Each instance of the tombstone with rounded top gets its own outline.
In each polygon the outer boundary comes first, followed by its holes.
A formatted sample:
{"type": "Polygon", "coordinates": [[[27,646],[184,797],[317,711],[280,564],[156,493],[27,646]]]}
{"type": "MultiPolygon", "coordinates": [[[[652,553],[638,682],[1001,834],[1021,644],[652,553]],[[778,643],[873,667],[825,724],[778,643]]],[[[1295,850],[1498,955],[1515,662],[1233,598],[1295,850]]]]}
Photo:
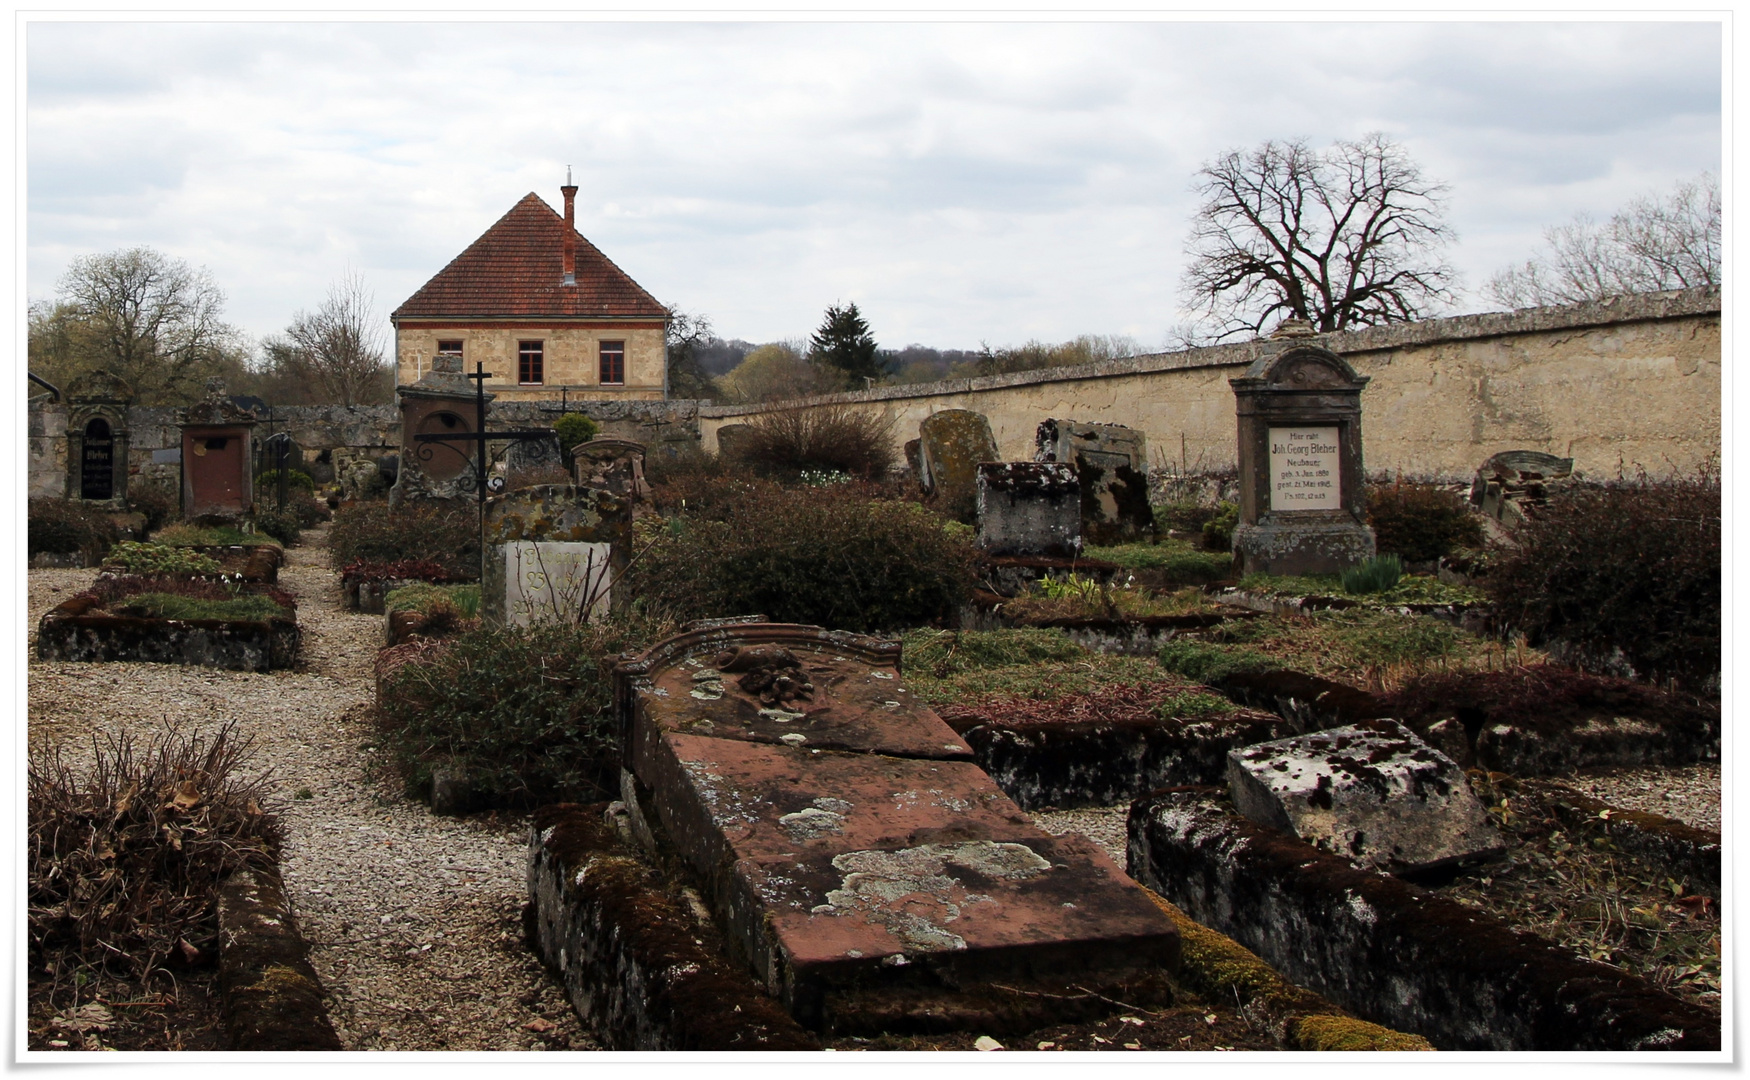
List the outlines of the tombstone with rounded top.
{"type": "Polygon", "coordinates": [[[934,413],[920,423],[919,458],[925,490],[938,512],[967,524],[976,523],[976,483],[978,464],[1001,460],[989,423],[984,415],[970,410],[952,409],[934,413]]]}

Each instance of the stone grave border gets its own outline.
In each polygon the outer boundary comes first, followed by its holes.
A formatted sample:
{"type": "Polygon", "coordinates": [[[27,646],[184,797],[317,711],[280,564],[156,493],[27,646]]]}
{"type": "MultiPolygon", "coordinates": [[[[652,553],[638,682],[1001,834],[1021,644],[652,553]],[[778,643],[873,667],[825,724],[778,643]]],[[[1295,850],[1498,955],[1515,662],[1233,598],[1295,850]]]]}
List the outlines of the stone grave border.
{"type": "Polygon", "coordinates": [[[261,621],[212,619],[182,620],[111,614],[95,610],[98,600],[87,592],[72,597],[44,615],[39,625],[36,648],[39,659],[84,662],[138,661],[192,665],[260,672],[295,667],[301,635],[295,617],[274,617],[261,621]]]}

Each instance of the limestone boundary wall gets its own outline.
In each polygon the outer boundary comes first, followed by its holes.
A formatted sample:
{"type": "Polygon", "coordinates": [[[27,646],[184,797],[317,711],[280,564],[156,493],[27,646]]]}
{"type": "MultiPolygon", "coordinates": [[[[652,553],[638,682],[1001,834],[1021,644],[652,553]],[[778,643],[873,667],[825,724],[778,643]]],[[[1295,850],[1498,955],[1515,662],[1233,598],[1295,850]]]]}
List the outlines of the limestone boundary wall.
{"type": "MultiPolygon", "coordinates": [[[[1596,303],[1427,320],[1299,339],[1341,353],[1370,383],[1361,396],[1366,471],[1469,479],[1484,459],[1506,449],[1531,449],[1575,458],[1576,469],[1600,479],[1640,466],[1657,475],[1691,468],[1720,451],[1721,298],[1718,291],[1700,289],[1620,297],[1596,303]]],[[[896,453],[932,412],[965,408],[986,414],[1005,460],[1031,460],[1036,426],[1047,417],[1131,426],[1147,433],[1154,470],[1217,471],[1236,467],[1235,402],[1229,383],[1270,344],[1261,340],[1070,367],[904,386],[749,406],[705,406],[698,413],[704,449],[715,451],[719,429],[767,412],[839,403],[894,419],[896,453]]]]}

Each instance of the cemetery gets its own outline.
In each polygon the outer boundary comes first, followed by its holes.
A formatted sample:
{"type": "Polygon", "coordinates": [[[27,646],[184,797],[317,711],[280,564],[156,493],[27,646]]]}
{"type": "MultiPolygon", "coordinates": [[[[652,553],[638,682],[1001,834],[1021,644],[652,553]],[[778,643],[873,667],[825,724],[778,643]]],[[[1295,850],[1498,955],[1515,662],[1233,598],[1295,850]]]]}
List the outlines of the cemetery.
{"type": "Polygon", "coordinates": [[[971,407],[880,421],[834,405],[742,415],[704,436],[666,403],[614,402],[602,419],[498,401],[456,355],[424,360],[369,449],[278,432],[218,388],[174,418],[176,462],[139,462],[146,425],[113,375],[69,389],[59,451],[65,482],[31,504],[30,1046],[77,1049],[1150,1050],[1717,1050],[1721,1043],[1719,480],[1715,466],[1612,480],[1543,450],[1497,450],[1452,469],[1382,471],[1367,457],[1375,391],[1336,339],[1291,326],[1226,368],[1230,470],[1164,469],[1147,432],[1077,408],[1034,411],[1030,450],[971,407]],[[109,723],[94,773],[69,768],[60,747],[90,742],[109,723]],[[242,717],[216,737],[181,726],[235,707],[242,717]]]}

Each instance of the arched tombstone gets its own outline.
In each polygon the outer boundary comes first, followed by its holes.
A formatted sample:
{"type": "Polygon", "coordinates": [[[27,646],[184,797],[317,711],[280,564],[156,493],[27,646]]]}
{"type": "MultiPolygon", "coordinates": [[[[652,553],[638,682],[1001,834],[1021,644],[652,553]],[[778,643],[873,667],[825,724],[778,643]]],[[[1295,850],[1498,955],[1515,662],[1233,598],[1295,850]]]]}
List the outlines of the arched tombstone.
{"type": "Polygon", "coordinates": [[[1236,397],[1241,516],[1232,540],[1241,573],[1261,572],[1285,575],[1339,573],[1373,556],[1376,550],[1374,531],[1367,526],[1363,469],[1360,394],[1370,378],[1358,375],[1340,355],[1313,344],[1290,344],[1267,348],[1243,376],[1229,380],[1236,397]]]}
{"type": "Polygon", "coordinates": [[[249,513],[253,505],[254,430],[258,421],[253,412],[238,407],[225,394],[222,379],[208,380],[206,399],[184,410],[181,415],[182,485],[182,504],[187,517],[241,517],[249,513]]]}
{"type": "Polygon", "coordinates": [[[631,440],[599,436],[576,446],[571,453],[577,485],[581,487],[608,491],[627,499],[636,509],[649,499],[649,487],[644,477],[645,444],[631,440]]]}
{"type": "Polygon", "coordinates": [[[126,509],[127,498],[129,426],[128,408],[133,396],[131,388],[121,379],[100,368],[72,380],[65,393],[67,402],[68,476],[65,490],[68,498],[107,504],[116,510],[126,509]]]}
{"type": "Polygon", "coordinates": [[[920,473],[931,505],[944,515],[967,524],[976,524],[977,471],[980,463],[1001,461],[997,446],[986,416],[969,410],[951,409],[931,414],[920,423],[920,473]]]}
{"type": "MultiPolygon", "coordinates": [[[[469,434],[475,432],[476,396],[474,387],[462,373],[461,357],[441,354],[432,358],[430,367],[417,382],[397,388],[401,414],[401,440],[398,475],[388,495],[392,509],[407,500],[473,498],[477,494],[470,454],[474,453],[472,442],[419,442],[417,434],[469,434]]],[[[490,391],[484,395],[488,403],[495,397],[490,391]]]]}

